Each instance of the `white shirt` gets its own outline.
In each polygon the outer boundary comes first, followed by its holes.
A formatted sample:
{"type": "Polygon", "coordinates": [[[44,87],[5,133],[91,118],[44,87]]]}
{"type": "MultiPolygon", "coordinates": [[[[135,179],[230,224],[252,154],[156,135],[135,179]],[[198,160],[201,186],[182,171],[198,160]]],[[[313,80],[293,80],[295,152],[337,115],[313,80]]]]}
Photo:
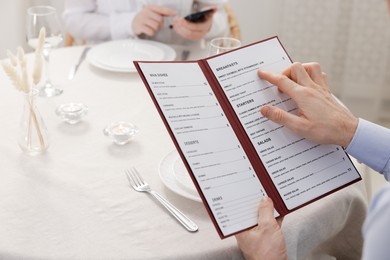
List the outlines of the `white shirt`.
{"type": "MultiPolygon", "coordinates": [[[[228,34],[229,26],[226,13],[223,7],[227,0],[81,0],[65,0],[65,10],[63,16],[66,31],[77,39],[97,42],[101,41],[131,38],[136,37],[132,29],[132,23],[135,16],[143,7],[143,5],[152,3],[166,6],[175,9],[179,15],[184,16],[193,12],[194,3],[198,5],[198,9],[208,6],[217,6],[218,10],[213,19],[213,23],[210,31],[206,36],[207,39],[219,36],[224,36],[228,34]]],[[[163,26],[159,31],[152,39],[163,42],[180,44],[188,41],[177,35],[173,30],[169,28],[171,18],[167,17],[163,26]]]]}

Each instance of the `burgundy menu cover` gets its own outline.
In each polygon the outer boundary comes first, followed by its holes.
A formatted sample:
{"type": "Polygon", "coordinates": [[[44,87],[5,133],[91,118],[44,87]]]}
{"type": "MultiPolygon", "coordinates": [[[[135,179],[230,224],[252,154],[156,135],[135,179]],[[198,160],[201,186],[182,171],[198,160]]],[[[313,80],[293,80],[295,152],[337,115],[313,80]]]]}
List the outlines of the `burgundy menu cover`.
{"type": "Polygon", "coordinates": [[[297,108],[292,99],[278,91],[276,87],[258,77],[257,73],[258,69],[279,73],[292,63],[277,36],[215,56],[195,61],[154,62],[148,61],[138,61],[134,63],[184,163],[221,238],[227,237],[257,225],[257,213],[259,201],[266,195],[273,199],[275,207],[275,217],[283,216],[299,208],[360,180],[360,176],[342,147],[334,145],[322,145],[314,143],[296,135],[284,127],[270,121],[260,114],[259,108],[266,104],[280,107],[291,113],[297,113],[297,108]]]}

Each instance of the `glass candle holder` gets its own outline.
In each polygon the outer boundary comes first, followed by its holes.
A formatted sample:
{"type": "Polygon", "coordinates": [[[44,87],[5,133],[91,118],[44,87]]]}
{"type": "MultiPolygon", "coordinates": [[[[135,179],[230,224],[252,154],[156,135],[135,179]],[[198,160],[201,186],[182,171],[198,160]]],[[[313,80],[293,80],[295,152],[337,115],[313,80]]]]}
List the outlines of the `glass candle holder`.
{"type": "Polygon", "coordinates": [[[122,121],[118,122],[112,123],[103,129],[103,131],[104,135],[108,137],[115,143],[119,145],[123,145],[126,144],[134,138],[134,136],[138,133],[138,129],[134,124],[127,122],[122,121]]]}
{"type": "Polygon", "coordinates": [[[56,110],[56,114],[64,121],[70,124],[75,124],[81,121],[83,117],[87,114],[88,110],[88,107],[81,103],[66,103],[68,104],[63,104],[59,106],[56,110]]]}

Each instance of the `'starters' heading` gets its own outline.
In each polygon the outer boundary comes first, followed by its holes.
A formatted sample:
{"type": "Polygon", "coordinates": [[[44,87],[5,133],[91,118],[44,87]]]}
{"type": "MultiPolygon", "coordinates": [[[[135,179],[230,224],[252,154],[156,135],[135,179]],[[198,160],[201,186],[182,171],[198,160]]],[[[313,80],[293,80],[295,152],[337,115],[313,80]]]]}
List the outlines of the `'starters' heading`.
{"type": "Polygon", "coordinates": [[[221,67],[216,68],[216,71],[220,71],[225,69],[231,67],[238,65],[238,62],[233,62],[231,63],[221,67]]]}

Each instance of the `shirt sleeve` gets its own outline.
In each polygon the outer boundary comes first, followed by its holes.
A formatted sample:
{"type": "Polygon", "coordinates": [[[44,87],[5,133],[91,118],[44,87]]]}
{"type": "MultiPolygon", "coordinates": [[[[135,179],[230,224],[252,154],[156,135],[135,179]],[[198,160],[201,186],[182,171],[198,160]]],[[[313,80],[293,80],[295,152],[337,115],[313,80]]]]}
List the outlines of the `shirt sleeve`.
{"type": "Polygon", "coordinates": [[[139,7],[138,1],[134,1],[132,8],[129,8],[128,3],[126,2],[117,3],[115,6],[109,2],[101,5],[98,12],[97,0],[85,0],[81,1],[73,0],[65,0],[63,18],[65,29],[74,37],[81,40],[94,41],[102,41],[128,38],[134,36],[134,34],[131,26],[134,18],[138,11],[139,7]],[[119,6],[118,4],[122,4],[124,6],[119,6]]]}
{"type": "Polygon", "coordinates": [[[122,13],[114,13],[110,15],[110,24],[111,38],[115,40],[116,39],[123,39],[135,36],[132,27],[133,20],[136,15],[136,12],[124,12],[122,13]]]}
{"type": "Polygon", "coordinates": [[[96,13],[97,5],[95,0],[86,0],[82,1],[72,0],[66,0],[64,3],[64,9],[63,18],[65,30],[77,39],[81,40],[96,41],[102,41],[107,40],[111,38],[109,16],[101,14],[96,13]]]}
{"type": "MultiPolygon", "coordinates": [[[[346,152],[371,168],[383,174],[388,181],[390,180],[390,167],[389,163],[390,155],[390,130],[381,126],[359,118],[358,126],[350,145],[347,147],[346,152]]],[[[380,260],[388,259],[390,252],[390,247],[387,245],[390,240],[389,223],[390,217],[390,184],[388,184],[375,195],[370,205],[365,223],[363,227],[364,245],[362,259],[367,260],[373,259],[380,260]]]]}
{"type": "Polygon", "coordinates": [[[364,244],[363,253],[363,258],[361,259],[368,260],[374,259],[377,260],[385,260],[389,259],[390,253],[389,241],[390,241],[389,223],[390,217],[390,185],[388,184],[384,188],[377,193],[374,197],[369,208],[367,217],[363,227],[364,244]]]}
{"type": "Polygon", "coordinates": [[[349,146],[347,147],[346,152],[355,158],[359,161],[365,164],[376,171],[381,173],[385,176],[386,180],[390,181],[390,162],[389,164],[390,156],[390,129],[381,126],[370,122],[363,119],[359,119],[358,127],[352,140],[349,146]]]}

